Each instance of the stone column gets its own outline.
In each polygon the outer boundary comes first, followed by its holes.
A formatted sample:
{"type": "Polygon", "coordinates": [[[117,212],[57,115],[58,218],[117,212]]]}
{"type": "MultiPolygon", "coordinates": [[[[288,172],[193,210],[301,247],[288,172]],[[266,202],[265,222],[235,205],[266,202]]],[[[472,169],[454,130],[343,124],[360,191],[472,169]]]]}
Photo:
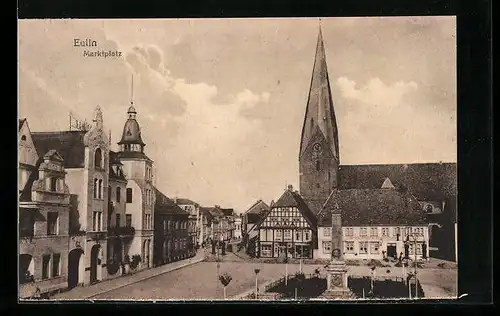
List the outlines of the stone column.
{"type": "Polygon", "coordinates": [[[343,245],[341,217],[340,213],[332,213],[332,229],[331,238],[332,248],[331,261],[327,268],[327,290],[323,293],[323,297],[327,299],[347,299],[354,298],[353,294],[348,287],[347,272],[348,270],[344,260],[343,251],[343,245]]]}

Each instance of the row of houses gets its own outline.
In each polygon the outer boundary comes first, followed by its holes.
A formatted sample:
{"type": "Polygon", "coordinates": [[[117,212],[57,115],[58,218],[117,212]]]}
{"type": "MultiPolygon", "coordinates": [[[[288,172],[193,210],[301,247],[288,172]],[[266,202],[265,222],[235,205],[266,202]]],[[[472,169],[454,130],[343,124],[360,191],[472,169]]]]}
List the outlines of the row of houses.
{"type": "Polygon", "coordinates": [[[441,215],[441,211],[415,199],[409,194],[399,191],[386,180],[379,190],[347,190],[334,192],[318,214],[314,213],[299,193],[290,185],[276,202],[271,202],[269,206],[260,199],[243,214],[243,240],[248,254],[262,258],[274,258],[285,257],[299,259],[330,259],[332,252],[332,214],[341,214],[343,238],[343,249],[339,249],[346,259],[372,259],[381,260],[385,258],[407,258],[420,260],[429,258],[432,247],[438,242],[433,237],[435,217],[441,215]]]}
{"type": "Polygon", "coordinates": [[[137,113],[132,103],[128,110],[118,151],[111,151],[110,135],[105,132],[101,109],[96,107],[92,125],[78,130],[47,132],[32,132],[26,119],[19,120],[19,172],[18,176],[19,198],[19,277],[21,298],[30,297],[37,287],[42,294],[83,286],[155,266],[195,256],[197,246],[210,238],[221,235],[226,239],[234,238],[234,213],[233,209],[204,208],[188,199],[169,198],[156,187],[153,162],[145,153],[140,127],[136,119],[137,113]]]}

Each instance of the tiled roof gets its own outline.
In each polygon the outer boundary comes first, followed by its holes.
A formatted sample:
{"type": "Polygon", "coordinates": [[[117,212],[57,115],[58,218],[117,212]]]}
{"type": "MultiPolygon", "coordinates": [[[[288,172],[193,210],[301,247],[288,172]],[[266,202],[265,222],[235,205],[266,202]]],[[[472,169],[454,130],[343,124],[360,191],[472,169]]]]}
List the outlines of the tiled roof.
{"type": "Polygon", "coordinates": [[[128,151],[121,151],[117,153],[119,158],[129,158],[144,159],[152,162],[152,161],[147,155],[142,152],[128,151]]]}
{"type": "Polygon", "coordinates": [[[426,224],[425,215],[418,201],[409,194],[393,189],[353,189],[349,190],[339,190],[332,195],[325,207],[318,215],[318,226],[331,226],[331,212],[333,211],[342,213],[342,225],[349,226],[391,225],[422,225],[426,224]]]}
{"type": "Polygon", "coordinates": [[[19,123],[18,132],[20,131],[23,125],[26,121],[26,118],[22,118],[24,119],[19,119],[19,123]]]}
{"type": "Polygon", "coordinates": [[[262,213],[263,212],[267,212],[271,209],[270,208],[266,203],[261,200],[259,200],[253,204],[244,214],[254,214],[258,215],[262,213]]]}
{"type": "Polygon", "coordinates": [[[155,191],[156,198],[154,210],[155,213],[163,214],[176,215],[184,215],[188,217],[189,213],[183,210],[176,204],[175,204],[173,200],[169,198],[155,187],[154,189],[155,191]]]}
{"type": "Polygon", "coordinates": [[[62,131],[60,132],[36,132],[32,133],[32,136],[35,147],[39,156],[43,157],[49,150],[56,150],[64,160],[64,168],[84,168],[85,148],[83,140],[86,132],[82,131],[62,131]]]}
{"type": "Polygon", "coordinates": [[[340,168],[340,189],[380,189],[386,178],[388,178],[396,188],[407,188],[418,200],[439,201],[454,199],[457,195],[457,163],[417,163],[415,164],[366,165],[342,165],[340,168]]]}
{"type": "Polygon", "coordinates": [[[189,199],[185,198],[177,198],[176,200],[178,205],[197,205],[199,204],[189,199]]]}
{"type": "Polygon", "coordinates": [[[299,193],[291,190],[286,190],[283,194],[274,205],[273,208],[284,207],[297,207],[299,211],[310,223],[314,227],[316,227],[317,220],[315,215],[310,209],[306,203],[302,198],[299,193]]]}

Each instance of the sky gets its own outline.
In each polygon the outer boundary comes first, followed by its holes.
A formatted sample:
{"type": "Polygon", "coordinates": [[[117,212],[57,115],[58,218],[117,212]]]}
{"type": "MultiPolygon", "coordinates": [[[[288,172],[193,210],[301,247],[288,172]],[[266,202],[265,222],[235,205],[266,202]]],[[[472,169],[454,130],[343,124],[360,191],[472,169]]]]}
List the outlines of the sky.
{"type": "MultiPolygon", "coordinates": [[[[97,104],[102,108],[105,128],[111,131],[113,151],[121,137],[131,99],[134,101],[147,155],[154,161],[155,185],[169,197],[189,198],[205,206],[219,205],[243,212],[259,198],[267,202],[278,199],[289,183],[298,189],[298,158],[301,132],[312,71],[320,19],[282,19],[161,19],[137,20],[19,20],[19,93],[18,116],[27,119],[31,130],[37,132],[69,129],[69,111],[90,122],[97,104]],[[84,50],[121,51],[121,57],[84,57],[84,50]],[[74,39],[97,41],[97,47],[74,47],[74,39]]],[[[342,165],[457,161],[456,76],[456,18],[450,17],[322,18],[321,25],[339,134],[340,159],[342,165]]]]}

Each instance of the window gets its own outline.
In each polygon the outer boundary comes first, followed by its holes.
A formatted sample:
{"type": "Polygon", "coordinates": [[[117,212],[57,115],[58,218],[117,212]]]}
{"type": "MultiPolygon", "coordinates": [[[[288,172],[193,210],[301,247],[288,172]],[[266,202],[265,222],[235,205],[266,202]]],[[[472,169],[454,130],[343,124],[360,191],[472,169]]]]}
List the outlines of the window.
{"type": "Polygon", "coordinates": [[[417,250],[417,255],[422,255],[422,245],[421,243],[417,243],[416,252],[417,250]]]}
{"type": "Polygon", "coordinates": [[[116,189],[116,202],[120,203],[121,199],[121,189],[122,188],[118,187],[116,189]]]}
{"type": "Polygon", "coordinates": [[[320,171],[321,167],[320,169],[321,165],[320,167],[320,162],[318,159],[315,164],[316,171],[320,171]]]}
{"type": "Polygon", "coordinates": [[[26,135],[22,135],[21,138],[22,141],[26,141],[26,135]]]}
{"type": "Polygon", "coordinates": [[[324,241],[322,242],[323,248],[323,253],[329,254],[330,252],[331,254],[331,241],[324,241]]]}
{"type": "Polygon", "coordinates": [[[50,191],[54,192],[57,191],[57,178],[52,177],[51,179],[50,177],[50,191]]]}
{"type": "Polygon", "coordinates": [[[167,222],[164,218],[163,223],[163,230],[166,231],[167,229],[167,222]]]}
{"type": "Polygon", "coordinates": [[[362,254],[367,254],[368,252],[368,243],[366,242],[359,242],[359,253],[362,254]]]}
{"type": "Polygon", "coordinates": [[[131,227],[132,225],[132,215],[130,214],[126,214],[126,227],[131,227]]]}
{"type": "Polygon", "coordinates": [[[95,152],[94,161],[94,167],[97,168],[102,168],[102,153],[100,148],[97,148],[95,152]]]}
{"type": "Polygon", "coordinates": [[[282,238],[282,230],[275,230],[275,238],[279,240],[283,239],[282,238]]]}
{"type": "Polygon", "coordinates": [[[101,199],[103,198],[103,181],[104,180],[100,179],[98,181],[98,198],[101,199]]]}
{"type": "Polygon", "coordinates": [[[289,229],[285,230],[284,231],[284,239],[287,240],[291,240],[292,238],[291,230],[287,230],[289,229]]]}
{"type": "Polygon", "coordinates": [[[93,231],[101,231],[102,229],[102,212],[96,211],[94,211],[93,214],[93,231]]]}
{"type": "Polygon", "coordinates": [[[121,225],[121,214],[116,214],[116,227],[120,227],[121,225]]]}
{"type": "Polygon", "coordinates": [[[93,193],[94,199],[97,199],[98,197],[98,179],[94,179],[94,188],[93,193]]]}
{"type": "Polygon", "coordinates": [[[328,227],[324,228],[323,229],[323,236],[326,237],[331,237],[332,229],[328,227]]]}
{"type": "Polygon", "coordinates": [[[264,257],[271,257],[272,255],[272,250],[271,245],[262,245],[261,248],[261,256],[264,257]]]}
{"type": "Polygon", "coordinates": [[[42,260],[42,279],[45,279],[49,278],[49,271],[50,259],[50,255],[43,255],[42,260]]]}
{"type": "Polygon", "coordinates": [[[132,203],[132,188],[127,188],[126,191],[126,203],[132,203]]]}
{"type": "Polygon", "coordinates": [[[347,236],[354,236],[354,228],[347,228],[347,234],[348,232],[347,236]]]}
{"type": "Polygon", "coordinates": [[[370,228],[370,237],[377,237],[378,235],[378,230],[375,226],[375,228],[371,227],[373,228],[370,228]]]}
{"type": "Polygon", "coordinates": [[[304,233],[304,241],[309,241],[310,239],[310,232],[306,230],[304,233]]]}
{"type": "Polygon", "coordinates": [[[371,242],[370,245],[370,253],[373,254],[378,254],[379,252],[379,243],[377,242],[371,242]]]}
{"type": "Polygon", "coordinates": [[[60,254],[53,254],[52,271],[52,277],[56,277],[60,275],[60,254]]]}
{"type": "Polygon", "coordinates": [[[389,236],[389,228],[382,228],[382,236],[389,236]]]}
{"type": "Polygon", "coordinates": [[[56,212],[48,212],[47,215],[47,235],[56,235],[57,233],[57,229],[58,213],[56,212]]]}
{"type": "Polygon", "coordinates": [[[30,212],[21,212],[19,216],[20,224],[20,229],[19,233],[20,237],[34,237],[35,219],[34,214],[30,212]]]}
{"type": "Polygon", "coordinates": [[[360,236],[367,236],[367,228],[360,228],[360,236]]]}
{"type": "Polygon", "coordinates": [[[354,242],[352,241],[345,241],[344,244],[345,249],[344,250],[345,253],[354,253],[354,242]]]}

